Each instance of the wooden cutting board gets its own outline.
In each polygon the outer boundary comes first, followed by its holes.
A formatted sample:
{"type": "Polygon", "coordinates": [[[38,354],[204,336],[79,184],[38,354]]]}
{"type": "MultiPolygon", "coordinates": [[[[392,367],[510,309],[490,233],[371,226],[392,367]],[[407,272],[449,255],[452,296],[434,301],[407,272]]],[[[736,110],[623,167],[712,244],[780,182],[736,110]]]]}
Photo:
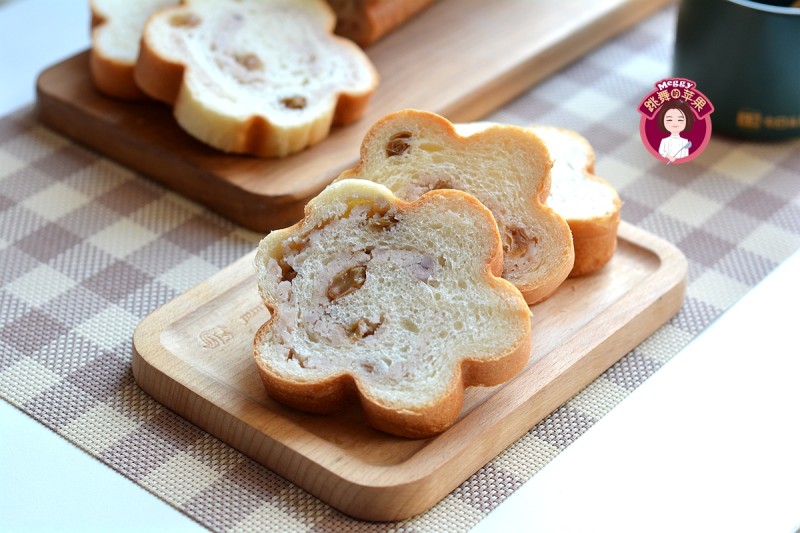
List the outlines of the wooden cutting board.
{"type": "Polygon", "coordinates": [[[418,440],[395,437],[367,427],[358,406],[333,416],[308,415],[273,402],[266,394],[251,356],[254,333],[268,316],[258,294],[251,253],[148,316],[137,328],[134,338],[133,373],[141,388],[178,414],[345,513],[366,520],[398,520],[420,513],[438,502],[471,475],[631,350],[677,312],[683,301],[687,269],[685,257],[672,245],[623,221],[617,253],[609,264],[594,275],[568,280],[550,299],[532,308],[533,342],[531,358],[526,368],[511,381],[500,386],[467,389],[463,411],[455,425],[436,437],[418,440]]]}
{"type": "Polygon", "coordinates": [[[223,154],[194,140],[177,126],[167,105],[151,102],[128,103],[104,97],[94,90],[88,75],[88,53],[82,53],[43,72],[37,82],[38,117],[44,124],[149,177],[248,228],[262,232],[292,224],[301,217],[303,206],[344,169],[354,165],[364,133],[377,119],[390,112],[406,108],[417,108],[440,113],[452,121],[464,122],[482,118],[545,77],[669,2],[662,0],[442,0],[367,50],[382,79],[365,115],[357,124],[335,129],[327,139],[304,152],[282,159],[267,159],[223,154]]]}

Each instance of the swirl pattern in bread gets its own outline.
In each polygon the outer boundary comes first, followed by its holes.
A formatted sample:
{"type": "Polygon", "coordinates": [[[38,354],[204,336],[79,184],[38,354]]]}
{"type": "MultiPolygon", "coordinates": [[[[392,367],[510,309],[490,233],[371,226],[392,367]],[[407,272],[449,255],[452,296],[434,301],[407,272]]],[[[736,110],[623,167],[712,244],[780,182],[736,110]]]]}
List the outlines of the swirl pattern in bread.
{"type": "Polygon", "coordinates": [[[272,315],[255,336],[254,356],[268,395],[281,402],[308,412],[331,413],[357,398],[370,426],[405,437],[427,437],[443,431],[455,421],[461,410],[465,386],[494,385],[508,380],[524,367],[530,355],[531,328],[529,307],[513,285],[501,278],[502,254],[499,234],[490,212],[473,197],[460,191],[432,191],[410,204],[396,198],[386,187],[363,180],[347,180],[334,183],[307,204],[305,216],[297,225],[270,233],[261,241],[255,261],[260,295],[272,315]]]}

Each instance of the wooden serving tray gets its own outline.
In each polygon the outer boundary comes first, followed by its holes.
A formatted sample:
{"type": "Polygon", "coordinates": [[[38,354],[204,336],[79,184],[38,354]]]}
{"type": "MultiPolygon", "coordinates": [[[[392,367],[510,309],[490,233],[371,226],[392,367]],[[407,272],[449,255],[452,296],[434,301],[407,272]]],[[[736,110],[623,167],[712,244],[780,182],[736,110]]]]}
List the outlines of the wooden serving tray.
{"type": "Polygon", "coordinates": [[[88,75],[88,52],[84,52],[42,72],[37,85],[38,114],[42,123],[151,178],[250,229],[262,231],[288,226],[300,218],[306,201],[320,192],[339,172],[356,164],[363,134],[379,117],[407,107],[437,112],[456,122],[479,119],[613,35],[667,4],[669,0],[562,0],[441,0],[367,50],[382,79],[364,117],[355,124],[333,130],[328,138],[305,151],[280,160],[223,154],[194,140],[177,126],[167,105],[147,101],[132,103],[106,98],[94,90],[88,75]]]}
{"type": "Polygon", "coordinates": [[[252,358],[253,335],[268,315],[258,295],[251,253],[148,316],[137,328],[134,338],[133,373],[141,388],[178,414],[345,513],[366,520],[395,520],[410,517],[434,505],[464,480],[597,377],[677,312],[683,301],[687,267],[685,257],[672,245],[623,221],[617,253],[609,264],[594,275],[568,280],[550,299],[533,307],[533,347],[530,362],[520,374],[501,386],[467,389],[462,415],[450,429],[433,438],[415,440],[392,436],[367,427],[358,406],[332,416],[304,414],[274,402],[266,394],[252,358]]]}

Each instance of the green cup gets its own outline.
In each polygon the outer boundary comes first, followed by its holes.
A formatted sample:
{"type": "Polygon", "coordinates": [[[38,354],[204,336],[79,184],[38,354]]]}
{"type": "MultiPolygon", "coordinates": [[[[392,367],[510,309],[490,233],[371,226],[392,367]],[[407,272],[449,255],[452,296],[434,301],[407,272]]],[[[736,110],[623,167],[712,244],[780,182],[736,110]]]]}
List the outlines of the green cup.
{"type": "Polygon", "coordinates": [[[756,1],[744,0],[680,0],[672,76],[693,80],[714,106],[713,131],[749,139],[775,139],[800,136],[800,2],[789,0],[756,1]]]}

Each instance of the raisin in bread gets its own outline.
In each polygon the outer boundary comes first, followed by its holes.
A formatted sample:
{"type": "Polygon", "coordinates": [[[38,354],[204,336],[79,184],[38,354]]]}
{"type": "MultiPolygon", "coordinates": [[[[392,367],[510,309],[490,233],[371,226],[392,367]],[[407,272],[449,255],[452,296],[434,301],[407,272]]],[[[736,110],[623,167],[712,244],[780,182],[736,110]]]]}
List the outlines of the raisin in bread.
{"type": "Polygon", "coordinates": [[[522,293],[528,303],[532,305],[548,297],[563,281],[572,269],[574,257],[570,230],[566,222],[545,203],[550,187],[550,159],[547,151],[539,138],[523,128],[503,125],[489,126],[469,136],[459,135],[449,121],[435,114],[416,110],[404,110],[387,116],[377,122],[366,135],[361,147],[361,160],[357,167],[343,172],[338,179],[365,179],[380,183],[390,188],[394,194],[406,201],[413,201],[428,191],[436,189],[456,189],[468,192],[490,209],[497,223],[503,243],[504,259],[503,277],[512,282],[522,293]]]}
{"type": "Polygon", "coordinates": [[[142,30],[149,15],[162,8],[177,4],[177,0],[89,0],[92,17],[92,45],[90,51],[90,74],[95,87],[107,95],[118,98],[129,99],[145,98],[144,94],[134,81],[134,67],[138,54],[142,30]]]}
{"type": "Polygon", "coordinates": [[[360,117],[377,85],[379,77],[370,61],[356,44],[331,33],[336,17],[324,0],[184,0],[180,6],[164,9],[150,17],[145,26],[135,72],[136,83],[151,97],[173,104],[176,121],[194,137],[225,152],[244,153],[265,157],[289,155],[318,142],[328,135],[332,124],[348,124],[360,117]]]}
{"type": "Polygon", "coordinates": [[[615,189],[605,180],[594,174],[595,155],[590,143],[575,131],[558,127],[536,126],[529,127],[546,145],[554,162],[551,174],[551,190],[547,203],[567,221],[572,232],[575,255],[575,263],[569,277],[585,275],[597,271],[611,259],[617,247],[617,237],[622,203],[615,189]]]}
{"type": "Polygon", "coordinates": [[[503,266],[500,238],[490,212],[473,197],[460,191],[434,191],[409,204],[395,197],[386,187],[363,180],[345,180],[331,185],[307,204],[304,218],[292,227],[272,232],[261,241],[255,260],[260,295],[271,314],[254,339],[254,356],[268,395],[280,402],[311,413],[332,413],[351,401],[359,400],[368,423],[378,429],[405,437],[427,437],[447,429],[460,414],[464,387],[504,383],[524,367],[530,355],[531,325],[529,308],[513,285],[499,277],[503,266]]]}
{"type": "Polygon", "coordinates": [[[336,33],[352,40],[362,46],[366,46],[376,41],[399,26],[430,5],[435,0],[327,0],[337,15],[336,33]]]}

